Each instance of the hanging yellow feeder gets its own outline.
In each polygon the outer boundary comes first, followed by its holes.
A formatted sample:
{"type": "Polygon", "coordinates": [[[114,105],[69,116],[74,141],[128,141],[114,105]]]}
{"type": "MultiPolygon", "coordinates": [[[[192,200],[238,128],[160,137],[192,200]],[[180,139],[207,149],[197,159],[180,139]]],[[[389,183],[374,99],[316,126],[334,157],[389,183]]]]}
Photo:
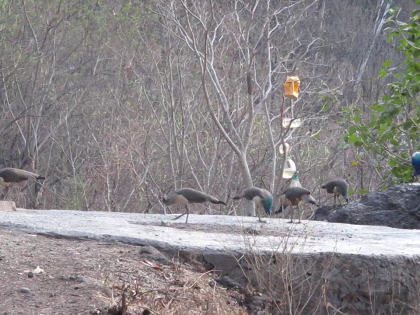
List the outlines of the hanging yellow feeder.
{"type": "Polygon", "coordinates": [[[293,99],[297,99],[299,94],[299,89],[300,81],[298,76],[287,76],[286,81],[284,84],[284,95],[289,98],[293,99]]]}

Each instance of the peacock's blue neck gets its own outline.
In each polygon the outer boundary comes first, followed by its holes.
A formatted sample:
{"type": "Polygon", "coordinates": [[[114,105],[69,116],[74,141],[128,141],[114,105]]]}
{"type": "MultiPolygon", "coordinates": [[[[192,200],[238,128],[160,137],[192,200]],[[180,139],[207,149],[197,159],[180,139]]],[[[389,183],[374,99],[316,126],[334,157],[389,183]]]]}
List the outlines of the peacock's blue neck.
{"type": "Polygon", "coordinates": [[[266,199],[265,198],[264,206],[265,212],[268,214],[272,213],[270,211],[272,204],[272,199],[270,198],[266,199]]]}
{"type": "Polygon", "coordinates": [[[413,177],[416,176],[420,175],[420,152],[415,152],[412,156],[412,160],[411,160],[413,167],[415,171],[412,175],[413,177]]]}

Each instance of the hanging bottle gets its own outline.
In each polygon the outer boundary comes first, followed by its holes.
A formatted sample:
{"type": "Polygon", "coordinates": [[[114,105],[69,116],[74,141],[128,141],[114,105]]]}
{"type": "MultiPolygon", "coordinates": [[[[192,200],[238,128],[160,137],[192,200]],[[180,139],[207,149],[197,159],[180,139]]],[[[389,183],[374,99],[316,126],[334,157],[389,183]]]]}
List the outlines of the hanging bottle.
{"type": "Polygon", "coordinates": [[[286,163],[283,172],[283,178],[292,178],[296,171],[296,166],[293,160],[289,157],[286,158],[286,163]]]}
{"type": "Polygon", "coordinates": [[[290,187],[302,187],[302,186],[299,179],[299,171],[296,171],[293,176],[290,184],[290,187]]]}

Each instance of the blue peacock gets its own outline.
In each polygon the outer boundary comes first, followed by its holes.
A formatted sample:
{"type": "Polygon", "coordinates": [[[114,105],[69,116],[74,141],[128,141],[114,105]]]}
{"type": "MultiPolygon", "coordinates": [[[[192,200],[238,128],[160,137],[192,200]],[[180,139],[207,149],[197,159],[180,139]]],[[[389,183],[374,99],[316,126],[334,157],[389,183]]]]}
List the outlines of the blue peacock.
{"type": "Polygon", "coordinates": [[[415,152],[412,156],[411,162],[414,169],[414,173],[412,175],[413,183],[415,180],[420,174],[420,152],[415,152]]]}

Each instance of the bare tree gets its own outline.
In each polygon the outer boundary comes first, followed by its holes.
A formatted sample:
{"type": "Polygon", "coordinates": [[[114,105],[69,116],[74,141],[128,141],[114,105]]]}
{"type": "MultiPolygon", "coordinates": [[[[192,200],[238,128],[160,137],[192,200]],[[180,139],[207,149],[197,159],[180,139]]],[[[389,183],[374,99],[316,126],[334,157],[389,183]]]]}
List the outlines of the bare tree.
{"type": "MultiPolygon", "coordinates": [[[[286,5],[282,2],[274,3],[270,1],[257,1],[247,4],[237,1],[227,4],[210,1],[189,2],[185,1],[160,2],[157,10],[149,9],[161,17],[165,28],[175,39],[180,39],[193,54],[199,65],[201,78],[199,86],[202,90],[204,102],[215,126],[236,155],[242,175],[243,188],[254,185],[249,162],[249,147],[256,132],[264,134],[261,145],[269,145],[271,159],[263,164],[270,169],[268,178],[257,184],[266,186],[272,191],[277,191],[280,185],[279,179],[285,162],[285,156],[279,159],[276,152],[279,145],[287,139],[290,129],[282,128],[280,121],[288,112],[293,112],[294,103],[284,102],[281,89],[286,74],[292,73],[301,60],[305,60],[314,51],[322,47],[322,40],[315,36],[308,39],[302,36],[290,37],[299,21],[305,18],[304,11],[299,11],[301,15],[297,16],[290,14],[296,8],[311,10],[318,1],[299,1],[286,5]],[[281,101],[281,116],[279,105],[276,99],[281,101]],[[266,126],[261,128],[260,121],[266,126]],[[296,53],[297,48],[302,52],[296,53]]],[[[256,215],[251,202],[248,206],[248,214],[256,215]]],[[[312,112],[306,114],[307,118],[313,116],[312,112]]]]}

